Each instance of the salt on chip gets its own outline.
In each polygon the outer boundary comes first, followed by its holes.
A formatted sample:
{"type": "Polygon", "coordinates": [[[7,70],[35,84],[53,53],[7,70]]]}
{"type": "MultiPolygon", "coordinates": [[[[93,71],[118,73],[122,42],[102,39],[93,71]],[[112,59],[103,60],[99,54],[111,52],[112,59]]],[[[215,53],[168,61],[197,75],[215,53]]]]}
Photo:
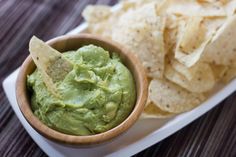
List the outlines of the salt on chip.
{"type": "Polygon", "coordinates": [[[165,111],[162,110],[156,105],[152,102],[148,103],[144,109],[143,113],[141,115],[141,119],[154,118],[166,118],[174,116],[175,114],[165,111]]]}
{"type": "Polygon", "coordinates": [[[161,79],[154,79],[156,80],[152,80],[149,86],[149,96],[151,101],[159,108],[164,111],[172,113],[180,113],[188,111],[199,105],[205,98],[204,95],[197,93],[192,93],[169,81],[164,79],[160,80],[161,79]]]}
{"type": "Polygon", "coordinates": [[[214,75],[211,68],[208,64],[204,63],[198,63],[197,68],[195,71],[194,77],[190,80],[189,80],[185,77],[173,69],[171,65],[166,66],[165,75],[166,78],[171,81],[177,84],[182,87],[191,92],[199,93],[206,92],[213,88],[215,84],[215,80],[214,75]]]}
{"type": "Polygon", "coordinates": [[[236,37],[236,15],[229,17],[222,27],[219,29],[213,38],[211,42],[211,43],[208,44],[203,53],[202,60],[203,61],[215,64],[231,66],[236,66],[236,37]]]}
{"type": "Polygon", "coordinates": [[[164,30],[165,22],[165,18],[156,15],[155,3],[152,3],[145,5],[140,8],[134,10],[130,10],[121,16],[119,19],[117,26],[113,28],[112,35],[113,40],[124,45],[138,56],[147,70],[148,76],[155,78],[159,78],[163,76],[164,66],[164,60],[166,52],[165,51],[163,34],[164,30]]]}

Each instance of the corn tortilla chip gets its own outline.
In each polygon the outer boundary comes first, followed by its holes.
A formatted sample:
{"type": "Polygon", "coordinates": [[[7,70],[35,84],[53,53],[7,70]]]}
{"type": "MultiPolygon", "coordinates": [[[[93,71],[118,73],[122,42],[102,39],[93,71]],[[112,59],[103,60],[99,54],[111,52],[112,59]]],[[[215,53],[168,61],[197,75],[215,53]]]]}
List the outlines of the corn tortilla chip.
{"type": "Polygon", "coordinates": [[[182,33],[181,31],[181,36],[179,40],[179,49],[185,53],[189,54],[190,53],[200,46],[204,41],[205,40],[206,28],[200,23],[204,20],[203,19],[202,17],[190,17],[187,22],[186,25],[186,26],[183,31],[182,33]]]}
{"type": "Polygon", "coordinates": [[[148,103],[143,112],[141,116],[142,119],[151,118],[167,118],[175,115],[175,114],[168,112],[162,110],[152,102],[148,103]]]}
{"type": "Polygon", "coordinates": [[[171,82],[167,80],[166,80],[154,79],[156,80],[152,80],[149,86],[149,96],[151,101],[159,108],[164,111],[172,113],[179,113],[191,110],[192,109],[197,106],[205,99],[203,95],[201,94],[196,93],[192,93],[171,82]]]}
{"type": "Polygon", "coordinates": [[[112,36],[113,40],[124,45],[138,56],[147,70],[149,77],[157,78],[161,78],[163,76],[164,66],[164,58],[166,53],[165,51],[163,34],[164,30],[165,23],[165,19],[156,15],[155,9],[155,5],[152,3],[135,10],[131,10],[121,16],[118,22],[118,25],[113,29],[112,36]]]}
{"type": "Polygon", "coordinates": [[[103,5],[89,5],[83,10],[82,15],[87,22],[90,23],[97,23],[103,20],[108,19],[111,14],[111,8],[109,6],[103,5]]]}
{"type": "Polygon", "coordinates": [[[59,95],[56,90],[54,83],[55,82],[62,80],[67,74],[67,73],[71,71],[73,67],[71,63],[62,57],[61,53],[51,47],[39,39],[37,37],[33,36],[30,41],[29,45],[29,49],[31,57],[33,58],[34,62],[41,73],[43,78],[44,82],[51,93],[58,97],[59,97],[59,95]]]}
{"type": "Polygon", "coordinates": [[[178,31],[178,26],[179,22],[183,19],[174,15],[170,14],[171,15],[164,16],[166,17],[164,34],[165,51],[170,54],[171,52],[172,54],[175,48],[177,39],[178,31]]]}
{"type": "Polygon", "coordinates": [[[110,7],[104,8],[91,8],[84,12],[86,21],[89,23],[89,32],[95,34],[101,35],[116,41],[129,49],[139,57],[147,71],[150,80],[149,93],[149,100],[142,115],[143,118],[163,118],[175,115],[175,114],[187,111],[199,105],[205,99],[206,93],[212,93],[212,90],[217,81],[228,82],[235,77],[235,73],[236,55],[233,51],[236,44],[234,39],[236,35],[235,31],[236,25],[233,24],[232,19],[235,15],[236,5],[236,0],[130,0],[126,1],[121,1],[121,8],[117,11],[111,13],[110,7]]]}
{"type": "MultiPolygon", "coordinates": [[[[193,38],[190,40],[193,40],[195,38],[201,38],[199,41],[202,41],[199,47],[198,47],[187,53],[182,51],[180,48],[180,41],[178,41],[175,52],[175,58],[181,63],[188,67],[190,67],[196,64],[201,58],[201,57],[205,50],[207,45],[209,44],[217,30],[222,26],[225,20],[225,18],[212,18],[210,19],[205,19],[202,23],[206,29],[205,33],[204,34],[205,38],[203,41],[202,38],[203,37],[198,37],[198,35],[199,34],[196,34],[190,38],[193,38]]],[[[179,29],[178,35],[179,39],[182,35],[181,34],[185,28],[184,26],[184,22],[179,25],[180,28],[179,29]]],[[[203,35],[201,32],[200,35],[203,35]]]]}
{"type": "Polygon", "coordinates": [[[100,5],[96,6],[90,5],[86,7],[83,12],[82,15],[87,22],[88,24],[88,32],[94,34],[101,35],[107,38],[111,38],[112,31],[113,27],[117,22],[117,18],[118,18],[123,14],[123,10],[119,10],[115,12],[111,12],[111,8],[108,6],[100,5]]]}
{"type": "Polygon", "coordinates": [[[164,41],[165,49],[166,53],[170,54],[173,53],[176,45],[177,33],[177,28],[173,28],[171,29],[165,29],[164,34],[164,41]]]}
{"type": "Polygon", "coordinates": [[[186,16],[191,16],[210,17],[214,17],[227,16],[227,12],[222,5],[220,5],[217,3],[198,3],[197,1],[191,0],[165,0],[159,8],[158,6],[158,14],[166,14],[166,13],[179,15],[186,16]]]}
{"type": "Polygon", "coordinates": [[[198,66],[197,69],[194,69],[195,71],[194,77],[190,80],[189,80],[185,77],[173,69],[170,65],[166,66],[165,75],[166,78],[171,81],[179,85],[187,90],[191,92],[199,93],[206,92],[213,88],[215,84],[215,80],[214,75],[209,65],[204,63],[197,63],[199,64],[195,66],[198,66]]]}
{"type": "Polygon", "coordinates": [[[187,79],[190,80],[194,78],[192,77],[195,77],[196,72],[198,68],[198,65],[196,64],[193,66],[189,68],[178,62],[177,60],[173,59],[170,61],[170,63],[174,70],[182,75],[187,79]]]}
{"type": "Polygon", "coordinates": [[[203,61],[215,64],[231,66],[236,66],[236,37],[236,15],[233,16],[228,18],[224,25],[218,30],[216,34],[213,38],[211,42],[211,43],[208,44],[203,53],[202,60],[203,61]]]}

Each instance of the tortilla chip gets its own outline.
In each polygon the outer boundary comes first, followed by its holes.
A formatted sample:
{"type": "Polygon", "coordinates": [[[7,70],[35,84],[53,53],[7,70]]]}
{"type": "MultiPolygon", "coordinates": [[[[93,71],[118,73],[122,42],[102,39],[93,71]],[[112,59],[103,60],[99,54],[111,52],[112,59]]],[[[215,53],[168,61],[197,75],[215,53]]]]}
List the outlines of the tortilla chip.
{"type": "Polygon", "coordinates": [[[179,40],[179,44],[178,45],[182,52],[189,54],[190,53],[200,46],[204,41],[205,40],[206,28],[200,23],[204,20],[203,19],[202,17],[190,17],[187,22],[185,27],[183,31],[182,29],[183,32],[181,32],[181,36],[179,40]]]}
{"type": "Polygon", "coordinates": [[[165,29],[164,34],[164,41],[165,49],[166,53],[170,53],[169,54],[174,52],[176,44],[177,34],[177,28],[172,28],[174,29],[165,29]]]}
{"type": "Polygon", "coordinates": [[[165,18],[157,16],[155,11],[155,5],[152,3],[135,10],[130,10],[119,18],[118,24],[113,30],[112,35],[112,39],[117,42],[122,44],[127,47],[130,51],[135,53],[139,58],[142,62],[148,73],[149,77],[157,78],[161,78],[163,76],[164,66],[164,58],[166,53],[165,51],[163,35],[165,23],[165,18]]]}
{"type": "Polygon", "coordinates": [[[178,61],[174,59],[173,58],[170,62],[171,65],[174,70],[182,75],[187,79],[190,80],[194,78],[192,77],[195,77],[196,72],[198,68],[198,66],[196,66],[196,65],[189,68],[178,62],[178,61]]]}
{"type": "Polygon", "coordinates": [[[222,80],[223,82],[227,82],[235,76],[235,72],[232,68],[236,63],[236,55],[233,51],[236,46],[234,39],[236,35],[235,26],[227,18],[232,19],[235,13],[236,7],[236,0],[141,0],[121,1],[121,7],[118,11],[110,12],[110,8],[105,8],[100,15],[99,12],[100,8],[95,8],[85,11],[84,15],[89,24],[89,32],[95,34],[101,35],[116,41],[127,48],[139,57],[147,71],[150,80],[149,93],[150,102],[148,102],[142,115],[145,118],[163,118],[187,111],[199,105],[205,98],[205,93],[211,93],[216,81],[222,80]],[[228,41],[229,45],[222,45],[228,41]],[[226,46],[226,49],[221,47],[226,46]]]}
{"type": "Polygon", "coordinates": [[[162,110],[152,102],[151,102],[147,104],[141,116],[142,119],[153,118],[167,118],[175,115],[175,114],[168,112],[162,110]]]}
{"type": "Polygon", "coordinates": [[[159,8],[158,6],[158,14],[166,14],[166,13],[179,15],[186,16],[191,16],[210,17],[214,17],[227,16],[227,13],[224,8],[220,5],[216,3],[198,3],[197,1],[189,0],[165,0],[159,8]]]}
{"type": "Polygon", "coordinates": [[[51,47],[36,37],[34,35],[31,39],[29,44],[29,48],[30,54],[34,61],[37,67],[40,71],[45,84],[50,92],[54,95],[58,97],[60,97],[59,93],[57,91],[54,83],[52,82],[55,82],[64,78],[67,73],[73,69],[72,65],[67,60],[63,59],[61,53],[51,47]]]}
{"type": "Polygon", "coordinates": [[[89,5],[83,10],[82,14],[83,18],[89,23],[97,23],[103,20],[108,19],[108,18],[111,14],[111,7],[104,5],[89,5]]]}
{"type": "Polygon", "coordinates": [[[210,41],[212,37],[211,35],[210,37],[207,38],[209,39],[207,39],[202,43],[201,44],[198,48],[194,49],[192,52],[188,52],[188,54],[187,54],[180,49],[180,45],[177,45],[175,52],[175,58],[180,62],[185,65],[185,66],[190,67],[194,65],[199,61],[206,46],[210,41]]]}
{"type": "Polygon", "coordinates": [[[226,84],[228,83],[236,77],[236,67],[230,67],[225,73],[223,77],[222,78],[222,82],[226,84]]]}
{"type": "Polygon", "coordinates": [[[236,0],[197,0],[202,3],[203,2],[205,2],[213,4],[217,7],[221,7],[224,8],[224,9],[226,12],[228,16],[233,16],[231,15],[235,14],[236,8],[236,0]]]}
{"type": "MultiPolygon", "coordinates": [[[[192,34],[196,36],[190,36],[192,41],[195,38],[199,38],[202,40],[197,40],[201,42],[202,43],[198,43],[199,47],[197,47],[190,52],[187,53],[183,51],[180,49],[180,45],[181,41],[178,41],[175,52],[175,58],[181,63],[188,67],[190,67],[197,63],[200,59],[207,45],[209,44],[217,30],[218,28],[222,26],[225,20],[225,18],[212,18],[210,19],[206,19],[202,21],[203,28],[204,26],[203,30],[206,33],[200,33],[200,35],[204,35],[204,39],[203,41],[203,37],[199,37],[198,33],[192,34]]],[[[187,28],[184,26],[184,22],[180,24],[180,26],[178,34],[179,39],[181,39],[181,33],[185,31],[181,31],[187,28]]],[[[201,32],[203,32],[202,31],[198,30],[201,32]]],[[[186,32],[188,33],[192,32],[190,31],[191,32],[186,32]]],[[[187,43],[189,43],[188,40],[187,43]]],[[[197,32],[196,30],[195,32],[197,32]]]]}
{"type": "Polygon", "coordinates": [[[156,80],[152,80],[149,86],[149,95],[150,99],[157,107],[166,112],[175,113],[179,113],[188,111],[199,105],[205,98],[202,94],[188,92],[188,91],[175,84],[170,82],[171,81],[166,80],[154,79],[156,80]]]}
{"type": "Polygon", "coordinates": [[[233,16],[228,18],[224,25],[218,30],[216,34],[213,38],[211,42],[211,43],[208,44],[203,53],[202,60],[203,61],[215,64],[231,66],[236,66],[236,37],[236,15],[233,16]]]}
{"type": "Polygon", "coordinates": [[[107,38],[110,38],[111,40],[112,29],[114,24],[115,25],[117,22],[117,18],[118,18],[123,14],[123,10],[119,10],[115,12],[111,12],[111,8],[109,6],[105,6],[101,5],[95,6],[90,5],[86,7],[82,14],[88,24],[88,32],[94,34],[101,35],[107,38]]]}
{"type": "MultiPolygon", "coordinates": [[[[215,80],[214,75],[209,65],[204,63],[198,63],[196,69],[194,69],[194,77],[190,80],[189,80],[185,77],[173,69],[170,65],[166,66],[165,75],[166,78],[171,81],[179,85],[187,90],[191,92],[200,93],[208,91],[213,88],[215,84],[215,80]]],[[[189,71],[191,71],[190,69],[189,71]]]]}
{"type": "Polygon", "coordinates": [[[167,53],[173,53],[176,46],[177,37],[178,33],[178,26],[179,22],[183,19],[180,17],[178,17],[174,15],[170,14],[171,15],[166,15],[165,17],[166,21],[165,24],[164,37],[165,49],[167,53]]]}

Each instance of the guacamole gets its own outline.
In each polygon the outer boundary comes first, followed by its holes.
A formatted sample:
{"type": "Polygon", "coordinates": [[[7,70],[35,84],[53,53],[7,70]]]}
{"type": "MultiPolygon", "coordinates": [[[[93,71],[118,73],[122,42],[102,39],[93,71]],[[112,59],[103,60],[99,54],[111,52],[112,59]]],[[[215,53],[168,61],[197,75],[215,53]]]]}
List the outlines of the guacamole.
{"type": "Polygon", "coordinates": [[[73,69],[66,75],[64,79],[58,82],[55,82],[56,89],[60,96],[59,98],[50,93],[43,81],[40,71],[37,68],[32,74],[28,76],[27,82],[28,88],[31,94],[31,107],[35,115],[45,124],[51,128],[64,133],[74,135],[91,135],[104,132],[118,125],[128,117],[134,106],[136,98],[136,93],[134,79],[130,72],[122,63],[119,57],[116,53],[111,53],[111,57],[109,52],[100,47],[92,45],[82,46],[79,50],[64,52],[62,56],[73,64],[73,69]]]}

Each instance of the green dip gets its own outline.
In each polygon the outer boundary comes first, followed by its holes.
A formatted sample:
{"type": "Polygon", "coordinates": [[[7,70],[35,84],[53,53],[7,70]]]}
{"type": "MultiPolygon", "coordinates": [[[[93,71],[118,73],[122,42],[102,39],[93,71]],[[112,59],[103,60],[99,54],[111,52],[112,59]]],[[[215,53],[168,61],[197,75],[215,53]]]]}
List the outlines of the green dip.
{"type": "Polygon", "coordinates": [[[92,45],[87,45],[75,51],[64,52],[62,56],[69,60],[73,65],[73,70],[68,73],[63,81],[57,82],[55,84],[57,88],[57,92],[61,95],[61,99],[56,97],[50,93],[44,83],[40,73],[37,69],[30,75],[28,77],[27,81],[28,87],[32,94],[31,97],[31,106],[34,113],[42,122],[51,128],[67,134],[78,135],[91,135],[104,132],[118,125],[128,117],[134,106],[136,98],[136,93],[134,80],[130,72],[121,62],[117,54],[113,52],[110,58],[109,52],[104,50],[103,48],[92,45]]]}

